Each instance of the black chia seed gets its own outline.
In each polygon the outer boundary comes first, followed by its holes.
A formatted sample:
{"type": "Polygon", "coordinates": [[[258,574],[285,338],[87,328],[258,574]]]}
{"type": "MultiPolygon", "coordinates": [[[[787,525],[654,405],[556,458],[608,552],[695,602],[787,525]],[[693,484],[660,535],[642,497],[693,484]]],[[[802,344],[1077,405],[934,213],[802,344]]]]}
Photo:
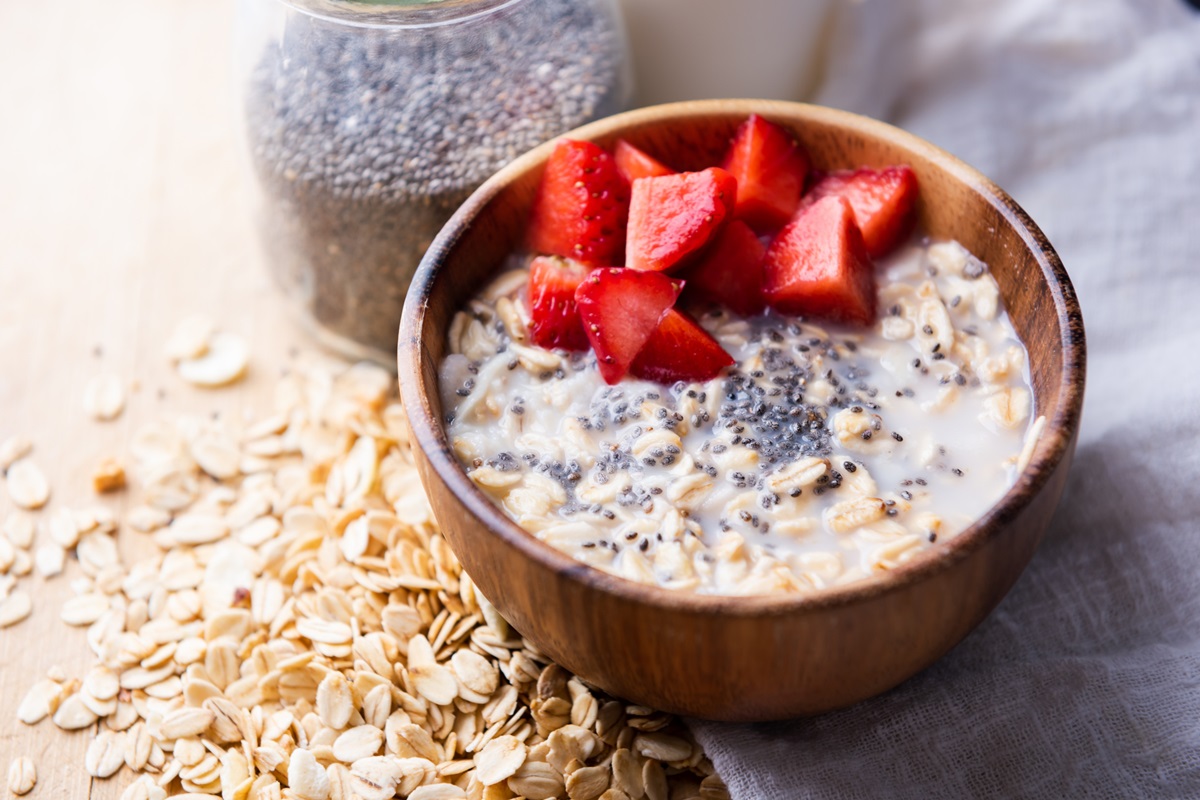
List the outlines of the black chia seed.
{"type": "MultiPolygon", "coordinates": [[[[329,332],[385,353],[392,349],[407,287],[423,253],[450,215],[483,180],[522,152],[572,127],[619,110],[626,103],[622,32],[602,5],[570,0],[529,0],[491,12],[485,22],[466,25],[455,22],[419,27],[371,27],[345,24],[300,14],[262,54],[250,78],[246,102],[251,157],[267,195],[261,224],[277,281],[329,332]]],[[[444,12],[420,10],[431,17],[444,12]]]]}

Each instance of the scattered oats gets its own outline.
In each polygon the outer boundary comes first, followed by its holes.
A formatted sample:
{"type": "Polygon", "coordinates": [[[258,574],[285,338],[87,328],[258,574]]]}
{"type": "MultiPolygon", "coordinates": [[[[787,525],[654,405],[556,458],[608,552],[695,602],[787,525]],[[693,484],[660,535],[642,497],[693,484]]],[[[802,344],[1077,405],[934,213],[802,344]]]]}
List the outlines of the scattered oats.
{"type": "Polygon", "coordinates": [[[27,757],[21,756],[14,759],[9,766],[7,776],[7,783],[9,791],[14,795],[21,796],[30,792],[36,784],[37,778],[35,764],[27,757]]]}
{"type": "Polygon", "coordinates": [[[304,637],[316,643],[337,645],[351,642],[352,631],[349,625],[341,622],[309,618],[296,621],[296,630],[304,637]]]}
{"type": "Polygon", "coordinates": [[[649,759],[666,762],[684,761],[690,757],[692,750],[692,744],[681,738],[658,732],[640,733],[634,739],[634,749],[643,756],[649,759]]]}
{"type": "Polygon", "coordinates": [[[324,769],[308,750],[298,748],[292,751],[287,770],[288,784],[295,795],[304,800],[327,800],[330,793],[330,782],[324,769]]]}
{"type": "Polygon", "coordinates": [[[507,782],[508,788],[517,794],[532,798],[556,798],[565,792],[565,783],[564,776],[547,763],[542,762],[526,761],[507,782]]]}
{"type": "Polygon", "coordinates": [[[49,485],[44,475],[38,467],[26,457],[13,462],[8,468],[6,472],[8,494],[14,503],[21,508],[34,509],[42,507],[48,501],[50,490],[49,485]]]}
{"type": "Polygon", "coordinates": [[[476,769],[476,777],[486,786],[500,783],[510,778],[525,763],[528,753],[526,745],[514,736],[507,735],[491,740],[474,758],[476,769]]]}
{"type": "Polygon", "coordinates": [[[53,713],[57,708],[62,692],[62,686],[57,682],[48,678],[44,678],[34,683],[22,700],[17,710],[17,718],[26,725],[33,725],[53,713]]]}
{"type": "Polygon", "coordinates": [[[209,342],[215,331],[215,323],[208,317],[201,314],[193,314],[179,320],[164,346],[164,354],[173,362],[201,357],[208,351],[209,342]]]}
{"type": "Polygon", "coordinates": [[[66,623],[73,626],[89,625],[99,620],[110,607],[109,599],[105,595],[97,593],[87,593],[70,598],[64,602],[60,615],[61,619],[66,623]]]}
{"type": "Polygon", "coordinates": [[[0,575],[7,573],[14,563],[16,559],[16,552],[17,548],[5,537],[0,537],[0,575]]]}
{"type": "Polygon", "coordinates": [[[383,744],[384,736],[382,731],[371,725],[360,725],[347,730],[337,737],[332,746],[334,757],[345,763],[351,763],[375,755],[383,744]]]}
{"type": "Polygon", "coordinates": [[[714,773],[703,778],[700,787],[700,800],[730,800],[730,794],[724,782],[718,775],[714,773]]]}
{"type": "Polygon", "coordinates": [[[224,538],[228,532],[228,527],[222,518],[215,515],[200,513],[188,513],[176,517],[165,529],[169,537],[175,544],[184,545],[198,545],[211,544],[224,538]]]}
{"type": "Polygon", "coordinates": [[[470,702],[486,703],[498,686],[499,676],[497,667],[482,656],[470,650],[459,650],[451,657],[451,665],[460,685],[458,693],[470,702]],[[466,697],[470,693],[473,697],[466,697]]]}
{"type": "Polygon", "coordinates": [[[432,648],[424,635],[417,635],[410,640],[408,648],[408,670],[409,676],[418,692],[429,701],[439,705],[452,703],[458,693],[457,684],[453,673],[448,669],[437,664],[432,648]]]}
{"type": "Polygon", "coordinates": [[[236,445],[229,439],[221,436],[207,435],[198,438],[190,444],[190,454],[197,465],[209,475],[218,480],[228,480],[237,476],[240,472],[241,453],[236,445]]]}
{"type": "Polygon", "coordinates": [[[13,561],[9,571],[9,578],[23,577],[28,575],[32,572],[33,566],[33,558],[29,551],[21,549],[15,549],[13,561]]]}
{"type": "Polygon", "coordinates": [[[177,365],[177,371],[184,380],[196,386],[214,388],[226,385],[236,381],[243,376],[248,366],[249,356],[247,345],[243,339],[233,334],[216,333],[209,340],[207,350],[202,355],[181,359],[177,365]]]}
{"type": "Polygon", "coordinates": [[[23,436],[14,435],[0,442],[0,472],[6,472],[12,464],[28,455],[32,450],[32,442],[23,436]]]}
{"type": "Polygon", "coordinates": [[[13,511],[5,519],[3,526],[3,532],[8,541],[17,548],[28,549],[32,546],[34,540],[35,528],[33,517],[24,512],[18,511],[13,511]]]}
{"type": "Polygon", "coordinates": [[[566,775],[565,783],[568,796],[571,800],[596,800],[609,788],[611,773],[610,769],[605,765],[588,767],[580,766],[566,775]]]}
{"type": "Polygon", "coordinates": [[[119,416],[125,407],[125,392],[120,378],[111,374],[104,374],[92,378],[85,387],[83,398],[83,406],[85,411],[89,416],[98,421],[110,421],[119,416]]]}
{"type": "Polygon", "coordinates": [[[98,716],[87,707],[82,696],[77,693],[69,696],[62,700],[52,718],[55,725],[65,730],[75,730],[87,727],[97,722],[98,716]]]}
{"type": "Polygon", "coordinates": [[[107,666],[98,664],[89,669],[85,676],[82,684],[84,691],[97,700],[105,701],[115,698],[120,691],[119,676],[113,669],[107,666]]]}
{"type": "Polygon", "coordinates": [[[215,715],[211,710],[204,708],[182,708],[171,712],[165,716],[160,725],[160,731],[163,737],[170,740],[198,736],[205,732],[214,721],[215,715]]]}
{"type": "Polygon", "coordinates": [[[420,786],[408,795],[408,800],[458,800],[468,798],[465,790],[452,784],[430,784],[432,785],[420,786]]]}
{"type": "Polygon", "coordinates": [[[171,515],[166,511],[146,505],[141,505],[132,509],[126,516],[126,521],[131,528],[137,531],[145,533],[152,532],[167,525],[171,520],[171,515]]]}
{"type": "Polygon", "coordinates": [[[350,686],[345,677],[339,672],[331,670],[319,684],[316,695],[316,708],[321,721],[328,727],[338,731],[345,728],[354,709],[353,706],[350,686]]]}
{"type": "Polygon", "coordinates": [[[40,575],[47,578],[57,576],[63,571],[66,554],[62,547],[52,543],[39,546],[34,553],[35,567],[40,575]]]}
{"type": "Polygon", "coordinates": [[[124,488],[126,484],[126,476],[124,468],[120,462],[110,457],[100,462],[92,474],[92,480],[93,490],[97,493],[106,493],[118,491],[124,488]]]}
{"type": "Polygon", "coordinates": [[[80,531],[77,518],[70,509],[58,509],[51,514],[47,521],[47,532],[50,539],[56,544],[66,550],[72,549],[78,544],[80,531]]]}
{"type": "Polygon", "coordinates": [[[119,562],[119,555],[115,539],[107,534],[95,530],[80,537],[76,550],[77,555],[81,561],[98,571],[110,567],[116,566],[119,562]]]}
{"type": "MultiPolygon", "coordinates": [[[[376,368],[298,364],[278,385],[272,416],[245,421],[245,435],[217,420],[188,416],[142,426],[130,441],[130,508],[119,521],[105,507],[47,515],[43,542],[33,555],[34,518],[16,511],[4,520],[0,562],[13,561],[0,580],[0,615],[29,601],[13,577],[24,568],[55,575],[73,548],[81,567],[61,617],[85,629],[95,661],[78,679],[56,669],[34,684],[17,708],[17,718],[30,725],[50,716],[61,729],[86,729],[103,720],[86,751],[85,766],[92,776],[112,775],[125,763],[136,774],[121,800],[166,800],[168,787],[176,797],[251,800],[451,800],[521,796],[597,800],[665,800],[670,794],[724,800],[710,764],[671,717],[608,699],[546,661],[480,596],[437,530],[409,455],[403,410],[390,394],[392,378],[376,368]],[[141,542],[156,553],[122,564],[115,536],[122,527],[153,534],[141,542]],[[672,757],[669,768],[643,753],[672,757]]],[[[215,344],[203,356],[183,355],[180,366],[222,359],[215,344]]]]}
{"type": "Polygon", "coordinates": [[[0,628],[6,628],[23,620],[29,616],[32,610],[32,605],[30,597],[27,593],[21,590],[16,590],[0,601],[0,628]]]}
{"type": "Polygon", "coordinates": [[[125,762],[124,751],[124,735],[108,730],[104,730],[97,734],[96,738],[92,740],[85,754],[85,768],[89,775],[100,778],[107,778],[116,773],[125,762]]]}
{"type": "MultiPolygon", "coordinates": [[[[157,785],[149,775],[144,775],[136,781],[128,786],[120,796],[119,800],[165,800],[167,793],[165,789],[157,785]]],[[[259,800],[257,797],[252,800],[259,800]]]]}

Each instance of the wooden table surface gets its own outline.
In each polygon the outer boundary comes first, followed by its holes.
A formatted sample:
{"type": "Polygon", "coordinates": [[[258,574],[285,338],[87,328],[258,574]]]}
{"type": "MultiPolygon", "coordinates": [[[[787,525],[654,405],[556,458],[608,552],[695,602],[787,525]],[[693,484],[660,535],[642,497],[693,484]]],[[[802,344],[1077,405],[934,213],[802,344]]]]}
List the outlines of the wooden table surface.
{"type": "MultiPolygon", "coordinates": [[[[166,410],[240,412],[247,405],[261,408],[281,364],[295,346],[313,346],[304,332],[292,324],[261,263],[253,225],[254,194],[243,159],[233,65],[234,0],[62,0],[55,2],[0,2],[0,440],[19,432],[34,441],[33,458],[50,479],[53,495],[43,514],[59,507],[81,508],[100,501],[119,509],[123,495],[99,500],[90,487],[90,472],[104,456],[124,457],[124,445],[138,425],[166,410]],[[204,312],[251,342],[252,360],[249,377],[232,388],[205,392],[175,377],[162,353],[162,343],[181,314],[204,312]],[[108,371],[137,386],[118,420],[95,422],[83,412],[82,393],[89,378],[108,371]]],[[[61,733],[47,720],[32,728],[15,721],[16,708],[28,686],[54,665],[78,677],[91,661],[83,629],[67,628],[57,616],[79,566],[71,563],[62,575],[45,581],[35,573],[20,580],[35,602],[32,617],[0,633],[0,785],[12,758],[26,754],[35,762],[40,779],[30,798],[116,798],[131,778],[126,769],[109,781],[92,781],[83,768],[88,732],[61,733]]],[[[153,546],[139,534],[121,530],[118,543],[126,560],[153,546]]],[[[7,492],[0,492],[0,519],[11,510],[7,492]]]]}

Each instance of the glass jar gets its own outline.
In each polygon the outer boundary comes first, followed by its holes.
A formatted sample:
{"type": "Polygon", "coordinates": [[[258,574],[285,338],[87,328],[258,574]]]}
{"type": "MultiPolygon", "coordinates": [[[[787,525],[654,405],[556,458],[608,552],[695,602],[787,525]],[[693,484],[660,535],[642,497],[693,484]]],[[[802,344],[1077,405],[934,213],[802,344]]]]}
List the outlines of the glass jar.
{"type": "Polygon", "coordinates": [[[241,90],[251,162],[261,188],[260,223],[269,265],[279,285],[322,340],[349,355],[394,364],[395,339],[407,285],[428,245],[452,213],[481,182],[517,155],[560,133],[627,107],[632,91],[625,33],[616,0],[271,0],[241,0],[239,48],[241,90]]]}

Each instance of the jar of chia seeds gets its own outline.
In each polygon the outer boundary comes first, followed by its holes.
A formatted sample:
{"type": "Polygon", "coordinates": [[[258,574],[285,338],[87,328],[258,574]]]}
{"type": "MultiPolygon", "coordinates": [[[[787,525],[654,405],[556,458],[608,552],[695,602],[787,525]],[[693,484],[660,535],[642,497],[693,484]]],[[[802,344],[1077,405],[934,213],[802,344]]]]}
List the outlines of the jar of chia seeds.
{"type": "Polygon", "coordinates": [[[320,339],[347,354],[394,364],[396,334],[408,284],[428,245],[453,212],[481,182],[516,156],[559,133],[626,108],[632,91],[625,32],[616,0],[240,0],[239,71],[251,162],[261,188],[260,221],[269,266],[276,280],[320,339]]]}

